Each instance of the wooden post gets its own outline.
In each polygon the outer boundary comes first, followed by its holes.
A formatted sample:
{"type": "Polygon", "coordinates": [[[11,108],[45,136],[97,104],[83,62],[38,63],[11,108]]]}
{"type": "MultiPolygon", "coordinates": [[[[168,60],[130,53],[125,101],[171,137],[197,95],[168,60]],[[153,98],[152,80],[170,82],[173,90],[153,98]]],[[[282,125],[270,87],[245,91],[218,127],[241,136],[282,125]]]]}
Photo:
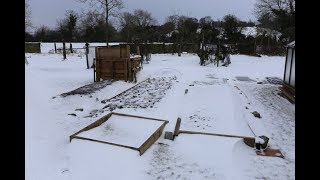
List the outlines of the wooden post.
{"type": "Polygon", "coordinates": [[[54,47],[55,53],[57,53],[56,42],[54,42],[54,47]]]}
{"type": "MultiPolygon", "coordinates": [[[[93,68],[94,78],[94,82],[96,82],[96,77],[95,76],[96,74],[95,63],[93,63],[93,68]]],[[[95,58],[92,60],[95,61],[95,58]]]]}
{"type": "Polygon", "coordinates": [[[178,136],[181,122],[181,118],[179,116],[177,119],[175,128],[174,133],[173,135],[176,136],[178,136]]]}
{"type": "Polygon", "coordinates": [[[70,52],[73,53],[72,43],[70,43],[70,52]]]}
{"type": "Polygon", "coordinates": [[[89,69],[89,63],[88,59],[89,47],[89,43],[87,43],[85,44],[86,50],[86,59],[87,65],[87,69],[89,69]]]}
{"type": "Polygon", "coordinates": [[[63,40],[63,58],[65,61],[66,57],[66,51],[65,42],[63,40]]]}
{"type": "Polygon", "coordinates": [[[217,61],[217,67],[219,67],[220,55],[217,61]]]}

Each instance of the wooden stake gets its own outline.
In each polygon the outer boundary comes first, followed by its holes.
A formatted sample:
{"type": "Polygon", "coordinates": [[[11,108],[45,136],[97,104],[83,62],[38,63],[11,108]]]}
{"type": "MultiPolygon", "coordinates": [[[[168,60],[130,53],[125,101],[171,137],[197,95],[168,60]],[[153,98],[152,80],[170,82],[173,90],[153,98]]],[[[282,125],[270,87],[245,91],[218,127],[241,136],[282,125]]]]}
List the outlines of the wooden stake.
{"type": "Polygon", "coordinates": [[[66,58],[66,51],[65,42],[63,40],[63,55],[64,61],[66,58]]]}
{"type": "Polygon", "coordinates": [[[174,136],[178,136],[181,122],[181,118],[179,117],[178,116],[176,123],[174,132],[174,136]]]}

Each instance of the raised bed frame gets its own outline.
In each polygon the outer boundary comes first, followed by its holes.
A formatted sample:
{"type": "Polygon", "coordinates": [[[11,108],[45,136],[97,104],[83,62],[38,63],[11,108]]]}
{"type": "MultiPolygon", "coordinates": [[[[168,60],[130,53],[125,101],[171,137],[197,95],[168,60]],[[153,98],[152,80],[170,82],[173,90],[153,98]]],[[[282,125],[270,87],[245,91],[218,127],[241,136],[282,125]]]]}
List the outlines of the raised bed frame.
{"type": "Polygon", "coordinates": [[[157,140],[161,135],[165,126],[169,121],[160,119],[151,118],[147,117],[124,114],[112,112],[110,112],[110,113],[106,115],[89,125],[79,131],[75,133],[70,136],[70,144],[73,138],[74,139],[79,139],[92,141],[111,145],[127,148],[139,151],[140,155],[141,156],[153,143],[157,141],[157,140]],[[81,132],[87,131],[99,126],[108,120],[112,115],[124,116],[129,117],[140,118],[148,120],[158,121],[162,121],[163,123],[153,134],[138,147],[134,147],[126,145],[108,142],[84,137],[78,136],[81,132]]]}

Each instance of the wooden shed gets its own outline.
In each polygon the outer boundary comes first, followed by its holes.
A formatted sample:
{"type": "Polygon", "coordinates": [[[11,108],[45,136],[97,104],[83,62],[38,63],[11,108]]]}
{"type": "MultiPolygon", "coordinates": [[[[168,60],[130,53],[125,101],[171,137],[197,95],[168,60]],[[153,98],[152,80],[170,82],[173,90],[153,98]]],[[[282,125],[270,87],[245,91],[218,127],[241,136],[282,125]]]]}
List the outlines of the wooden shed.
{"type": "Polygon", "coordinates": [[[121,45],[119,46],[104,46],[96,47],[95,51],[96,55],[95,62],[95,81],[107,80],[111,79],[118,80],[132,81],[136,81],[136,73],[142,68],[141,63],[141,58],[140,53],[134,54],[130,54],[130,45],[121,45]]]}
{"type": "Polygon", "coordinates": [[[287,45],[287,53],[286,57],[284,75],[283,80],[283,84],[281,89],[283,94],[292,101],[295,102],[295,40],[287,45]]]}

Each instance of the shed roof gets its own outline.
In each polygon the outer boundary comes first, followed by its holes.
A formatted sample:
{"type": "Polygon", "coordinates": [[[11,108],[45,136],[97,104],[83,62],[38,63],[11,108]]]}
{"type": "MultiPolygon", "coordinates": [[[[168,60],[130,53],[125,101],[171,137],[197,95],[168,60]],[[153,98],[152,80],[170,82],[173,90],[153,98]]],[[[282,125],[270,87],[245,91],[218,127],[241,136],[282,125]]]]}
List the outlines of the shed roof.
{"type": "Polygon", "coordinates": [[[288,46],[285,47],[291,48],[295,48],[295,41],[292,42],[286,45],[288,46]]]}

